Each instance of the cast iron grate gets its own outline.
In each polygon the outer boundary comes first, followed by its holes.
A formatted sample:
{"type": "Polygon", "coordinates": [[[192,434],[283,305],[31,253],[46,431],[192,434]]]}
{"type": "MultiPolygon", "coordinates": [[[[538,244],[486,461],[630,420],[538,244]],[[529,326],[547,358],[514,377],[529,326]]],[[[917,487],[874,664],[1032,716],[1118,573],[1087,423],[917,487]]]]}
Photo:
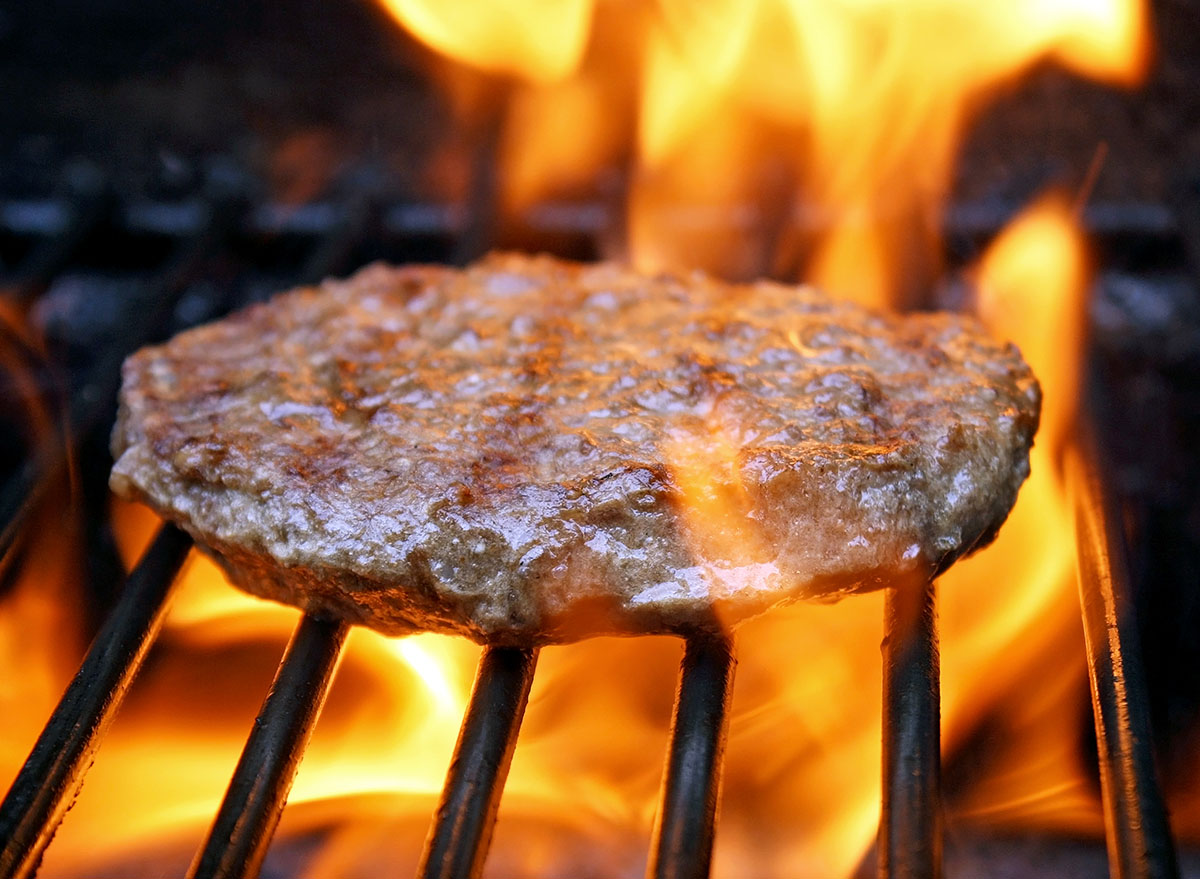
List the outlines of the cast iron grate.
{"type": "MultiPolygon", "coordinates": [[[[1095,444],[1085,431],[1065,463],[1076,492],[1081,601],[1098,742],[1111,875],[1163,879],[1178,875],[1174,846],[1154,770],[1145,687],[1119,520],[1104,487],[1095,444]]],[[[165,333],[202,265],[231,248],[236,235],[274,224],[312,239],[292,281],[312,281],[340,269],[373,228],[453,242],[459,210],[443,206],[377,206],[363,200],[303,214],[250,207],[227,187],[216,186],[205,198],[175,211],[124,207],[124,228],[149,223],[172,243],[161,268],[144,281],[152,307],[94,357],[74,387],[65,421],[76,444],[108,429],[122,359],[128,351],[165,333]]],[[[192,546],[189,536],[166,524],[128,578],[88,654],[0,807],[0,879],[32,876],[81,783],[95,752],[160,629],[173,584],[192,546]]],[[[934,585],[922,588],[892,589],[887,596],[883,658],[884,689],[883,794],[878,850],[879,875],[896,879],[941,875],[940,697],[934,585]]],[[[194,878],[256,876],[282,811],[298,765],[329,688],[348,626],[304,616],[297,626],[214,821],[187,875],[194,878]]],[[[484,653],[419,869],[421,878],[479,876],[537,663],[537,651],[493,646],[484,653]]],[[[735,660],[732,640],[705,635],[687,640],[679,677],[658,818],[655,825],[647,875],[658,877],[708,876],[735,660]]],[[[6,292],[19,300],[35,300],[100,226],[112,207],[94,180],[82,199],[39,209],[9,204],[0,216],[35,237],[6,292]]],[[[72,451],[66,442],[29,454],[0,487],[0,553],[9,555],[49,473],[65,470],[72,451]]],[[[1169,213],[1139,209],[1126,214],[1127,235],[1159,239],[1173,232],[1169,213]]],[[[597,219],[590,213],[566,212],[580,230],[597,219]]],[[[1103,213],[1111,234],[1122,231],[1116,217],[1103,213]]],[[[445,253],[469,258],[458,241],[445,253]]],[[[981,232],[965,221],[963,236],[981,232]]],[[[972,211],[960,211],[967,220],[982,222],[972,211]]]]}

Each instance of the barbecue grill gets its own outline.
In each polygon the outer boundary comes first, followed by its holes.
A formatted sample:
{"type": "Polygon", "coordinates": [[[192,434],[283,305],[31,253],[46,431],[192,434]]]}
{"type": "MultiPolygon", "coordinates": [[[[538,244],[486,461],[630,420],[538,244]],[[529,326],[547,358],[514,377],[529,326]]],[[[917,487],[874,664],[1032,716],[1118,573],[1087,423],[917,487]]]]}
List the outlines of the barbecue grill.
{"type": "MultiPolygon", "coordinates": [[[[108,461],[106,447],[122,359],[137,347],[299,283],[311,283],[376,259],[465,263],[497,244],[544,247],[563,257],[595,258],[622,222],[615,204],[596,196],[538,202],[502,231],[494,225],[496,130],[479,131],[447,151],[467,165],[466,182],[434,195],[411,180],[397,187],[391,158],[369,148],[368,137],[420,144],[422,155],[442,148],[445,119],[434,119],[425,94],[385,126],[358,102],[342,98],[388,84],[390,96],[415,94],[412,69],[380,48],[389,38],[339,5],[295,0],[229,14],[233,28],[256,36],[231,38],[195,4],[166,3],[164,16],[205,23],[180,51],[204,59],[208,40],[254,70],[258,55],[321,38],[320,52],[289,49],[284,107],[263,126],[328,128],[357,138],[331,185],[289,200],[272,193],[253,148],[230,147],[224,116],[159,150],[162,122],[93,144],[94,124],[63,125],[53,104],[54,82],[0,108],[8,132],[21,132],[23,104],[45,104],[53,137],[0,135],[0,293],[4,305],[36,314],[53,350],[38,350],[3,327],[0,348],[42,384],[57,432],[22,445],[17,430],[0,430],[0,447],[14,463],[0,471],[0,597],[14,578],[34,514],[55,479],[78,473],[90,609],[104,625],[0,808],[0,879],[33,875],[163,624],[172,589],[192,547],[187,534],[164,525],[126,580],[104,526],[108,461]],[[365,118],[370,136],[354,129],[365,118]]],[[[1111,874],[1120,877],[1172,877],[1180,872],[1150,749],[1150,705],[1132,584],[1190,569],[1186,549],[1170,549],[1170,537],[1186,527],[1179,502],[1130,510],[1127,470],[1111,467],[1106,455],[1138,440],[1105,431],[1107,409],[1119,404],[1099,393],[1062,464],[1077,493],[1079,581],[1111,874]]],[[[932,587],[888,594],[882,647],[884,784],[877,861],[883,877],[927,877],[941,874],[941,786],[936,595],[932,587]]],[[[342,652],[346,626],[305,617],[297,627],[189,876],[252,875],[262,862],[342,652]]],[[[537,651],[486,648],[418,871],[426,877],[479,876],[537,663],[537,651]]],[[[736,655],[733,641],[707,637],[686,641],[648,870],[654,876],[692,877],[708,875],[736,655]]],[[[1200,186],[1174,186],[1175,203],[1100,187],[1080,212],[1106,267],[1099,284],[1123,302],[1167,301],[1173,279],[1200,271],[1200,186]]],[[[80,23],[57,39],[30,8],[0,15],[0,41],[26,69],[0,67],[9,87],[41,79],[45,58],[60,59],[67,73],[155,96],[167,57],[141,52],[134,31],[94,69],[83,36],[105,12],[78,0],[61,0],[50,14],[75,6],[80,23]]],[[[990,168],[944,215],[949,268],[968,262],[1052,175],[980,160],[979,143],[1019,142],[1046,119],[982,130],[962,176],[990,168]]],[[[1195,0],[1162,0],[1157,7],[1166,54],[1188,59],[1195,0]]],[[[1142,139],[1147,129],[1183,157],[1192,141],[1149,111],[1103,137],[1142,139]]],[[[1186,69],[1160,84],[1156,107],[1180,114],[1196,98],[1186,69]]],[[[1120,115],[1095,92],[1081,89],[1080,104],[1110,124],[1120,115]]],[[[782,222],[801,239],[827,220],[801,210],[782,222]]],[[[1037,110],[1056,106],[1035,90],[1013,97],[1037,110]]],[[[1188,390],[1198,370],[1187,360],[1178,383],[1188,390]]],[[[941,298],[953,302],[966,285],[950,281],[941,298]]],[[[1166,172],[1190,181],[1192,169],[1178,163],[1166,172]]],[[[399,176],[419,177],[429,162],[399,176]]]]}
{"type": "MultiPolygon", "coordinates": [[[[240,303],[227,296],[184,310],[199,268],[238,250],[237,235],[298,235],[309,240],[299,275],[312,281],[338,268],[375,235],[398,235],[414,244],[454,249],[464,211],[447,205],[399,205],[383,209],[362,199],[290,210],[267,205],[253,208],[219,175],[205,199],[181,204],[133,204],[117,212],[122,235],[163,237],[174,243],[148,298],[156,304],[94,360],[79,383],[67,416],[74,438],[105,432],[124,353],[190,319],[201,319],[240,303]]],[[[1098,743],[1110,863],[1114,877],[1178,876],[1173,843],[1153,766],[1147,697],[1119,519],[1103,484],[1097,445],[1084,437],[1069,454],[1068,471],[1079,492],[1080,591],[1098,743]]],[[[188,536],[166,524],[136,566],[83,663],[0,808],[0,878],[32,876],[161,625],[174,580],[192,547],[188,536]]],[[[883,648],[884,702],[883,795],[878,854],[881,876],[926,877],[941,874],[939,675],[934,587],[892,590],[888,595],[883,648]]],[[[218,812],[188,875],[192,877],[253,876],[261,864],[338,661],[348,626],[305,616],[294,633],[218,812]]],[[[733,641],[700,636],[686,641],[648,872],[659,877],[700,877],[708,874],[735,660],[733,641]]],[[[536,665],[537,650],[487,648],[421,862],[420,876],[479,876],[536,665]]],[[[103,200],[91,186],[72,201],[10,202],[2,215],[8,233],[35,237],[18,274],[17,295],[35,299],[107,219],[95,204],[103,200]]],[[[47,473],[66,468],[68,448],[63,444],[28,456],[3,488],[3,549],[13,550],[47,473]]],[[[1110,234],[1163,239],[1176,233],[1168,211],[1100,205],[1091,208],[1090,221],[1110,234]]],[[[960,207],[951,237],[983,234],[988,220],[1003,218],[995,207],[960,207]]],[[[578,232],[604,214],[600,206],[548,206],[544,214],[569,220],[567,232],[578,232]]]]}

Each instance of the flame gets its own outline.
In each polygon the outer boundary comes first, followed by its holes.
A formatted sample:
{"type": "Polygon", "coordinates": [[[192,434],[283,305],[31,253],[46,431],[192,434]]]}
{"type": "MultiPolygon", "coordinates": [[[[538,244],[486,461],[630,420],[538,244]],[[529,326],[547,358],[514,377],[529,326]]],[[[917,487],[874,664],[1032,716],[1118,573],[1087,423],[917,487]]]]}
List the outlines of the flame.
{"type": "Polygon", "coordinates": [[[577,68],[585,47],[592,4],[586,0],[502,0],[482,4],[430,3],[411,0],[385,0],[385,6],[394,16],[406,22],[412,33],[440,52],[458,58],[469,57],[474,65],[490,72],[512,75],[536,82],[554,82],[577,68]]]}
{"type": "MultiPolygon", "coordinates": [[[[81,597],[73,586],[83,570],[82,558],[61,551],[61,545],[82,539],[78,512],[70,501],[77,477],[69,465],[64,472],[47,473],[34,498],[23,530],[0,560],[0,670],[0,714],[8,728],[0,733],[0,779],[18,769],[82,654],[87,623],[81,611],[81,597]]],[[[44,364],[43,347],[20,310],[8,299],[0,308],[0,417],[8,430],[15,422],[21,429],[19,436],[6,437],[5,446],[10,449],[20,439],[37,467],[54,458],[64,442],[53,400],[55,388],[42,386],[35,371],[44,364]]],[[[18,472],[16,467],[4,469],[9,476],[18,472]]]]}
{"type": "Polygon", "coordinates": [[[1074,209],[1062,193],[1047,195],[1015,219],[992,245],[979,266],[979,314],[999,339],[1019,339],[1021,350],[1046,392],[1068,403],[1045,410],[1038,440],[1058,453],[1073,432],[1084,351],[1089,269],[1085,236],[1073,217],[1074,209]]]}
{"type": "Polygon", "coordinates": [[[1080,691],[1086,670],[1075,578],[1074,520],[1058,459],[1071,436],[1080,392],[1080,375],[1090,271],[1084,236],[1066,199],[1052,194],[1032,205],[1004,230],[980,261],[977,279],[979,316],[998,338],[1015,340],[1041,382],[1044,397],[1043,424],[1031,455],[1031,476],[993,547],[953,567],[942,579],[940,612],[945,630],[956,634],[943,649],[944,722],[950,747],[993,714],[1008,732],[987,785],[971,792],[962,813],[1021,824],[1036,816],[1042,825],[1065,830],[1099,832],[1097,801],[1087,772],[1075,751],[1077,713],[1063,709],[1065,695],[1080,691]],[[1000,712],[993,703],[995,691],[1014,695],[1000,712]]]}
{"type": "MultiPolygon", "coordinates": [[[[1041,62],[1118,84],[1134,84],[1148,63],[1146,10],[1138,0],[1017,0],[1004,4],[919,0],[710,0],[706,2],[379,0],[410,32],[445,56],[503,79],[504,87],[471,95],[446,72],[462,112],[500,113],[501,206],[512,221],[547,196],[604,190],[615,180],[627,184],[624,249],[641,267],[700,266],[728,275],[794,274],[867,302],[924,300],[938,269],[938,219],[960,137],[987,99],[1041,62]]],[[[1018,343],[1044,383],[1045,413],[1028,484],[995,544],[952,569],[940,581],[944,739],[947,754],[983,754],[976,778],[948,802],[950,827],[1027,827],[1099,834],[1097,792],[1078,749],[1073,697],[1085,694],[1082,640],[1074,588],[1072,520],[1057,464],[1076,412],[1089,269],[1085,245],[1069,204],[1052,195],[1026,210],[993,244],[974,271],[978,313],[993,333],[1018,343]]],[[[876,593],[829,606],[796,605],[750,621],[737,633],[741,656],[728,748],[722,825],[714,861],[717,876],[853,875],[869,849],[878,822],[882,597],[876,593]]],[[[230,590],[213,564],[200,558],[187,569],[160,640],[43,864],[42,877],[119,874],[148,861],[181,873],[218,803],[298,613],[230,590]]],[[[602,639],[543,651],[488,863],[496,875],[631,875],[641,872],[656,803],[680,646],[674,638],[602,639]]],[[[462,640],[422,635],[399,641],[356,630],[293,790],[279,838],[322,843],[294,873],[309,879],[412,870],[447,767],[480,651],[462,640]]],[[[79,599],[80,574],[50,526],[38,528],[18,587],[0,598],[0,669],[1,710],[0,777],[12,778],[79,655],[81,621],[63,616],[79,599]]],[[[708,473],[735,473],[739,425],[715,421],[667,448],[698,541],[753,555],[756,537],[745,531],[737,489],[715,491],[708,473]]],[[[115,503],[113,518],[123,558],[131,565],[158,523],[142,509],[115,503]]]]}
{"type": "MultiPolygon", "coordinates": [[[[750,514],[751,500],[742,482],[738,457],[741,444],[736,425],[720,423],[714,412],[700,434],[685,430],[677,431],[663,446],[662,455],[672,474],[683,503],[681,513],[683,536],[692,558],[704,564],[710,596],[718,598],[723,590],[737,591],[752,582],[773,556],[750,514]]],[[[718,623],[729,629],[719,602],[717,606],[718,623]]]]}
{"type": "Polygon", "coordinates": [[[1030,0],[1001,4],[967,4],[953,0],[706,0],[659,0],[651,5],[605,0],[561,3],[380,0],[409,32],[463,65],[516,78],[506,115],[502,204],[514,215],[551,194],[578,191],[614,170],[629,176],[626,254],[642,268],[703,267],[723,274],[750,275],[800,266],[807,280],[864,302],[921,301],[935,277],[939,210],[953,174],[956,148],[969,121],[996,92],[1036,65],[1048,61],[1093,78],[1128,86],[1142,79],[1150,56],[1146,11],[1141,0],[1030,0]],[[812,227],[796,240],[796,225],[812,227]]]}

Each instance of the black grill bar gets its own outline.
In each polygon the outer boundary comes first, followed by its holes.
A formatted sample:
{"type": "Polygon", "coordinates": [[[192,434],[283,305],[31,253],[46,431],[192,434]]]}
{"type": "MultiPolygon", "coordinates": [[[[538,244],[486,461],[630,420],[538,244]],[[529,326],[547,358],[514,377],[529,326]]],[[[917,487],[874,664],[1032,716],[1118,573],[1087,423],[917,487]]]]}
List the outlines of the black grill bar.
{"type": "Polygon", "coordinates": [[[302,265],[298,280],[299,284],[316,284],[350,264],[349,258],[355,247],[366,235],[371,222],[375,219],[376,208],[369,197],[363,194],[356,194],[348,200],[339,213],[339,219],[331,224],[302,265]]]}
{"type": "Polygon", "coordinates": [[[44,851],[78,791],[95,752],[161,627],[171,586],[191,547],[190,537],[173,526],[164,525],[133,572],[123,592],[0,807],[0,878],[5,879],[32,876],[44,851]]]}
{"type": "Polygon", "coordinates": [[[1171,879],[1180,875],[1175,849],[1155,769],[1145,676],[1118,510],[1101,480],[1096,444],[1088,437],[1067,456],[1068,473],[1075,494],[1079,587],[1096,730],[1110,872],[1113,879],[1171,879]]]}
{"type": "MultiPolygon", "coordinates": [[[[1083,223],[1093,234],[1131,239],[1166,239],[1179,236],[1179,214],[1167,206],[1153,202],[1088,202],[1082,213],[1083,223]]],[[[112,207],[113,221],[125,234],[165,236],[175,238],[192,236],[203,222],[203,205],[196,197],[181,201],[126,201],[112,207]]],[[[463,202],[421,202],[399,201],[384,205],[381,216],[384,233],[402,238],[426,235],[462,236],[472,216],[463,202]]],[[[78,195],[0,202],[0,233],[51,239],[67,235],[80,210],[71,204],[78,195]]],[[[538,231],[599,236],[614,223],[613,208],[602,200],[546,201],[528,208],[520,219],[538,231]]],[[[244,233],[324,235],[337,216],[336,201],[316,201],[301,205],[267,204],[245,216],[244,233]]],[[[1021,211],[1023,203],[1007,199],[991,199],[950,205],[945,212],[944,231],[950,238],[992,236],[1021,211]]],[[[827,228],[831,219],[817,211],[798,211],[791,223],[801,231],[827,228]]],[[[487,182],[475,183],[486,191],[487,182]]]]}
{"type": "Polygon", "coordinates": [[[934,584],[903,583],[887,589],[883,649],[883,766],[882,811],[878,842],[879,876],[883,879],[935,879],[942,875],[942,825],[940,775],[940,685],[934,584]]]}
{"type": "Polygon", "coordinates": [[[507,647],[489,647],[483,653],[467,710],[417,874],[422,879],[476,879],[482,871],[503,789],[535,673],[538,650],[507,647]]]}
{"type": "Polygon", "coordinates": [[[241,756],[220,809],[187,874],[190,879],[226,879],[257,876],[285,804],[304,751],[324,703],[350,626],[346,623],[320,620],[306,614],[295,630],[241,756]]]}
{"type": "Polygon", "coordinates": [[[62,192],[52,204],[61,205],[61,223],[50,234],[42,235],[35,249],[21,264],[18,273],[4,289],[5,294],[19,301],[29,302],[41,294],[59,272],[67,266],[79,248],[96,230],[112,209],[113,193],[103,172],[90,164],[81,162],[64,169],[62,192]]]}
{"type": "Polygon", "coordinates": [[[680,670],[661,805],[654,832],[646,875],[655,879],[702,879],[709,875],[720,789],[722,767],[736,662],[731,640],[717,636],[695,636],[688,639],[680,670]]]}

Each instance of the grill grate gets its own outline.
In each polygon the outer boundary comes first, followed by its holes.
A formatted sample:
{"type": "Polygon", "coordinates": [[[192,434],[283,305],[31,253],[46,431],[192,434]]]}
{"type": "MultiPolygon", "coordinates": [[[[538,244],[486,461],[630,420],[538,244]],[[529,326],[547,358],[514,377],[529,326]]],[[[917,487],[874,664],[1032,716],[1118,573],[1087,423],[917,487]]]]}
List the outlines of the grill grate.
{"type": "Polygon", "coordinates": [[[538,650],[493,647],[483,653],[476,681],[432,827],[418,871],[421,878],[478,876],[483,866],[504,783],[512,757],[535,671],[538,650]]]}
{"type": "MultiPolygon", "coordinates": [[[[1089,654],[1112,876],[1152,878],[1178,876],[1174,848],[1152,766],[1146,696],[1119,533],[1100,479],[1095,450],[1091,446],[1070,454],[1070,473],[1079,490],[1080,593],[1089,654]]],[[[247,234],[304,234],[311,244],[290,280],[308,283],[346,267],[365,239],[384,233],[423,239],[453,242],[465,213],[452,207],[400,205],[384,209],[360,197],[334,209],[249,210],[244,199],[219,187],[187,212],[150,206],[117,210],[126,228],[149,227],[173,240],[173,255],[146,284],[149,308],[97,357],[75,388],[67,418],[69,435],[80,441],[107,430],[121,362],[128,351],[169,331],[175,310],[205,264],[247,234]]],[[[0,879],[31,876],[81,784],[92,757],[155,638],[192,541],[174,526],[164,526],[128,579],[125,588],[0,808],[0,879]]],[[[897,588],[888,594],[884,647],[884,782],[879,844],[879,873],[888,879],[941,875],[941,821],[938,660],[934,588],[897,588]]],[[[195,879],[257,874],[340,655],[347,627],[304,617],[291,640],[214,823],[188,874],[195,879]]],[[[423,877],[476,877],[480,873],[536,666],[536,650],[486,649],[418,873],[423,877]]],[[[707,637],[688,640],[680,672],[659,813],[647,873],[656,877],[702,877],[708,875],[735,661],[732,642],[707,637]]],[[[22,204],[0,206],[0,236],[15,231],[40,237],[10,290],[25,301],[39,295],[114,206],[94,180],[77,203],[39,211],[22,204]]],[[[70,453],[64,443],[27,460],[0,489],[0,554],[12,550],[47,474],[64,470],[70,453]]],[[[1170,214],[1135,206],[1124,212],[1100,205],[1091,209],[1103,233],[1161,242],[1176,232],[1170,214]]],[[[984,236],[1008,218],[1010,211],[975,206],[951,214],[951,238],[984,236]]],[[[603,212],[562,209],[546,213],[569,221],[561,233],[592,233],[603,212]]],[[[474,256],[451,246],[437,255],[474,256]]],[[[225,308],[246,301],[236,296],[222,300],[225,308]]]]}
{"type": "Polygon", "coordinates": [[[671,741],[663,787],[662,804],[658,814],[647,875],[659,879],[681,879],[708,875],[713,843],[723,749],[733,682],[734,660],[732,643],[722,639],[699,637],[688,641],[682,662],[671,730],[671,741]]]}
{"type": "Polygon", "coordinates": [[[893,588],[888,592],[885,609],[883,713],[883,781],[878,853],[880,875],[892,879],[915,879],[942,875],[942,832],[940,786],[940,685],[934,586],[910,583],[910,588],[893,588]]]}
{"type": "Polygon", "coordinates": [[[1155,771],[1145,679],[1124,550],[1115,509],[1101,482],[1093,440],[1085,436],[1082,441],[1090,448],[1072,453],[1069,472],[1076,488],[1079,587],[1099,755],[1101,784],[1111,873],[1114,877],[1141,877],[1161,879],[1180,875],[1174,845],[1155,771]]]}
{"type": "Polygon", "coordinates": [[[345,622],[331,622],[304,615],[289,643],[277,673],[240,758],[217,816],[187,875],[189,879],[257,876],[279,820],[301,759],[327,695],[349,627],[345,622]]]}
{"type": "Polygon", "coordinates": [[[96,639],[0,807],[0,877],[23,877],[32,875],[77,792],[94,755],[162,625],[170,589],[192,546],[191,538],[171,525],[163,528],[132,573],[116,606],[96,639]]]}

